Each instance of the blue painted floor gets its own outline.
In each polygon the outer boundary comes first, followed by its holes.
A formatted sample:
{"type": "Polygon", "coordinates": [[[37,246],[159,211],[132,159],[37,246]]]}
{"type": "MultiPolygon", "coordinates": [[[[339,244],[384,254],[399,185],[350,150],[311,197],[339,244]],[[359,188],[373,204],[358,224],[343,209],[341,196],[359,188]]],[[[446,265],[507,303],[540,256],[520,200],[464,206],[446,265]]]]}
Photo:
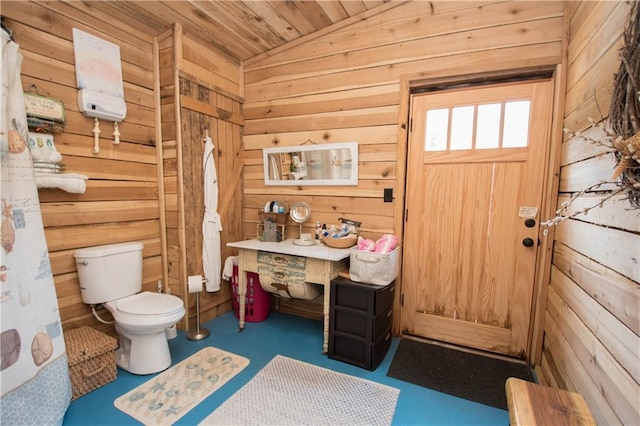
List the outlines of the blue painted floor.
{"type": "MultiPolygon", "coordinates": [[[[397,388],[400,393],[393,421],[393,425],[509,425],[509,419],[507,411],[461,399],[385,376],[400,339],[394,338],[390,350],[381,365],[373,372],[345,363],[330,359],[322,354],[322,322],[310,320],[291,315],[272,312],[266,321],[255,323],[247,323],[243,332],[238,333],[238,322],[233,313],[229,312],[202,325],[212,333],[207,339],[197,342],[187,340],[184,332],[178,330],[178,337],[169,341],[173,362],[177,363],[206,346],[213,346],[249,358],[249,366],[180,419],[176,425],[196,425],[223,402],[245,384],[277,354],[285,356],[397,388]]],[[[64,418],[63,425],[135,425],[140,423],[114,407],[113,400],[148,380],[153,376],[136,376],[119,369],[116,380],[72,402],[64,418]]]]}

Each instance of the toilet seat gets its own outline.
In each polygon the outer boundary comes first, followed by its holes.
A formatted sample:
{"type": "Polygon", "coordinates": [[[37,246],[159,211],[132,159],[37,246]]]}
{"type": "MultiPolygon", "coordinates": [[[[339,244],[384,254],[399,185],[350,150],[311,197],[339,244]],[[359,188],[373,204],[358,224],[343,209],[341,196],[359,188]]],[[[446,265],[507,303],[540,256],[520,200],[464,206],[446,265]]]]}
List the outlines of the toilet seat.
{"type": "Polygon", "coordinates": [[[131,316],[169,315],[176,313],[183,310],[183,303],[181,299],[175,296],[160,293],[148,292],[143,292],[118,300],[116,306],[117,310],[126,315],[131,316]]]}

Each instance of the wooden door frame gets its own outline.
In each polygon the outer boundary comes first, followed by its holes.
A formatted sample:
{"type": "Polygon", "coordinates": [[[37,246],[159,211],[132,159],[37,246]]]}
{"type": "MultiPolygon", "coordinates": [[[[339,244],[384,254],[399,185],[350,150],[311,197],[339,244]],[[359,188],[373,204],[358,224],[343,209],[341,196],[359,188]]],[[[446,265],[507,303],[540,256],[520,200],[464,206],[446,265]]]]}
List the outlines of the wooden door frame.
{"type": "MultiPolygon", "coordinates": [[[[402,76],[400,82],[400,99],[398,121],[397,144],[396,198],[394,228],[401,242],[404,242],[405,226],[406,192],[410,110],[410,98],[415,89],[439,86],[454,86],[458,84],[473,82],[490,81],[497,83],[511,78],[540,75],[547,75],[553,87],[551,120],[549,137],[551,142],[547,148],[544,176],[542,202],[540,210],[540,220],[551,217],[555,214],[558,192],[562,137],[564,97],[566,77],[561,64],[551,67],[528,69],[506,70],[492,73],[460,75],[443,78],[425,79],[418,75],[410,75],[402,76]]],[[[530,366],[539,364],[541,357],[548,285],[550,281],[551,261],[553,246],[553,229],[547,236],[543,236],[543,228],[540,226],[539,236],[540,245],[536,255],[536,269],[534,281],[532,306],[525,359],[530,366]]],[[[402,269],[404,254],[401,249],[399,256],[399,273],[396,283],[397,289],[394,304],[393,335],[402,336],[401,323],[403,290],[402,269]]]]}

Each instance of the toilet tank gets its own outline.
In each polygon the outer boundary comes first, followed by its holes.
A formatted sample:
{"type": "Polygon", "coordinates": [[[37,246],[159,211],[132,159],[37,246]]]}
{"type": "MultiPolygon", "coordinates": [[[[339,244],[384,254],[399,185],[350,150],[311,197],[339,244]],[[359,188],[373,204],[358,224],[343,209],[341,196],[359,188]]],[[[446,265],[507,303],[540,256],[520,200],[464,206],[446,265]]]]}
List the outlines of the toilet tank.
{"type": "Polygon", "coordinates": [[[82,299],[85,304],[99,304],[125,297],[139,292],[142,287],[142,257],[143,243],[139,242],[128,242],[83,248],[74,251],[74,255],[79,278],[82,299]]]}

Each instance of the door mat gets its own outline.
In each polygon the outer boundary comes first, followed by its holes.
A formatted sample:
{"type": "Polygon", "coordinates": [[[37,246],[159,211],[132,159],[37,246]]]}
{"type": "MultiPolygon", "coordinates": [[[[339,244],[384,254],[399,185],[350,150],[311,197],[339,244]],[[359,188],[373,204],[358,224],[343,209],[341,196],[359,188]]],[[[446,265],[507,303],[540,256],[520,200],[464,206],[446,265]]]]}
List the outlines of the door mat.
{"type": "Polygon", "coordinates": [[[516,377],[527,381],[536,382],[531,368],[523,364],[508,361],[407,339],[402,339],[398,347],[388,371],[387,376],[434,390],[501,409],[507,410],[505,383],[509,377],[516,377]]]}
{"type": "Polygon", "coordinates": [[[258,374],[200,423],[202,425],[386,425],[391,424],[400,390],[394,388],[285,357],[277,354],[258,374]]]}
{"type": "Polygon", "coordinates": [[[199,403],[223,385],[246,367],[249,363],[249,359],[212,347],[206,347],[179,363],[118,398],[114,402],[114,406],[146,425],[170,425],[174,423],[199,403]]]}

